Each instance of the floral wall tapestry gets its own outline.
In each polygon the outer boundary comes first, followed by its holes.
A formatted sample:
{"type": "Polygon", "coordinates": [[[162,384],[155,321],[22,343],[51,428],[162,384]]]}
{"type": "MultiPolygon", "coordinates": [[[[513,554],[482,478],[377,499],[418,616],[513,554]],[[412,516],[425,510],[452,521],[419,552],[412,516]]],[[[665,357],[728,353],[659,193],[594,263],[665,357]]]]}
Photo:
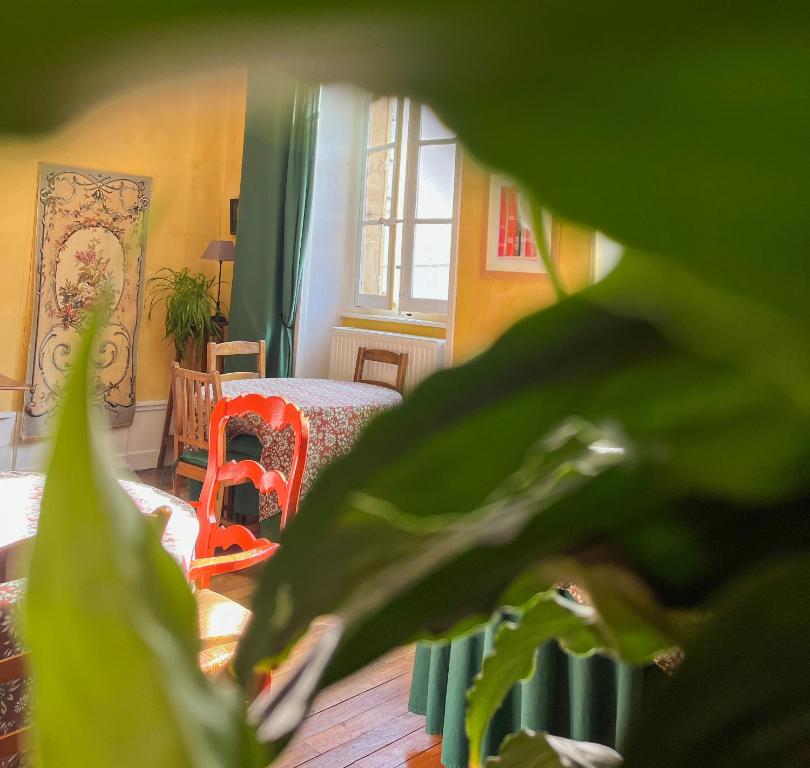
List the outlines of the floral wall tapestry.
{"type": "Polygon", "coordinates": [[[115,426],[131,425],[134,416],[137,338],[141,303],[151,189],[151,179],[134,175],[41,164],[39,170],[37,212],[35,293],[28,363],[28,379],[34,386],[26,396],[21,436],[27,439],[45,436],[56,410],[84,316],[101,296],[109,297],[112,312],[99,340],[96,363],[96,396],[115,426]]]}

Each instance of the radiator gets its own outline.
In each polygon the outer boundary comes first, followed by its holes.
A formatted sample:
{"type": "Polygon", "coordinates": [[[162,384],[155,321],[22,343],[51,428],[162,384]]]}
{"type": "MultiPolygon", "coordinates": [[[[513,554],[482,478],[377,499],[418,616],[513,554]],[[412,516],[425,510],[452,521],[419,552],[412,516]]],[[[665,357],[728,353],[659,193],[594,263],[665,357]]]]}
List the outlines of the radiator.
{"type": "MultiPolygon", "coordinates": [[[[353,379],[358,347],[380,348],[399,353],[407,352],[409,356],[404,388],[407,393],[426,377],[444,365],[445,340],[402,334],[345,327],[334,327],[331,333],[329,375],[331,379],[349,381],[353,379]]],[[[364,378],[394,383],[396,372],[393,366],[374,362],[366,362],[364,378]]]]}

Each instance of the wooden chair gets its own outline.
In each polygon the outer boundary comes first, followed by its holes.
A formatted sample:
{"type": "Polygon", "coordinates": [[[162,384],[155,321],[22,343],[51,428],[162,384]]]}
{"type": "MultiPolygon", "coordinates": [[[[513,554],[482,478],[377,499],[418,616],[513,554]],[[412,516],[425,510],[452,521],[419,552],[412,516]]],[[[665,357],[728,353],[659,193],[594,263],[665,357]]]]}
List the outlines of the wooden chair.
{"type": "MultiPolygon", "coordinates": [[[[197,605],[198,623],[198,635],[200,642],[200,650],[198,654],[198,664],[206,676],[214,676],[229,667],[235,655],[239,640],[251,616],[251,612],[238,603],[220,594],[207,589],[196,589],[194,594],[197,605]]],[[[171,510],[167,505],[158,508],[147,516],[162,538],[171,516],[171,510]]],[[[3,743],[0,739],[0,750],[3,743]]]]}
{"type": "Polygon", "coordinates": [[[250,530],[240,525],[221,526],[217,514],[217,502],[223,488],[250,480],[260,493],[266,494],[275,491],[281,511],[281,529],[294,517],[297,510],[308,445],[308,420],[295,405],[279,397],[249,394],[230,399],[221,399],[214,408],[210,421],[208,465],[199,501],[191,503],[197,511],[200,528],[195,553],[196,558],[191,564],[189,577],[201,587],[208,587],[211,576],[243,569],[268,559],[278,548],[278,544],[263,538],[256,538],[250,530]],[[266,470],[255,460],[226,461],[226,428],[229,420],[249,413],[257,414],[270,429],[280,430],[289,426],[292,430],[294,442],[293,455],[289,478],[277,470],[266,470]],[[241,551],[217,556],[217,550],[227,550],[236,547],[241,551]]]}
{"type": "Polygon", "coordinates": [[[361,347],[358,348],[354,378],[354,382],[366,383],[393,389],[401,393],[403,392],[408,363],[408,353],[396,353],[388,350],[361,347]],[[364,378],[365,362],[375,362],[397,366],[395,384],[364,378]]]}
{"type": "Polygon", "coordinates": [[[218,343],[214,342],[209,342],[207,353],[207,368],[209,372],[220,371],[222,381],[262,378],[266,377],[266,346],[264,340],[254,341],[231,341],[218,343]],[[236,355],[257,355],[257,362],[255,371],[223,373],[221,369],[221,361],[224,357],[236,355]]]}
{"type": "Polygon", "coordinates": [[[173,493],[177,494],[177,476],[201,482],[205,479],[208,458],[209,442],[209,429],[212,413],[216,404],[222,396],[219,372],[203,373],[182,368],[174,362],[172,371],[174,399],[174,451],[175,463],[173,479],[173,493]]]}

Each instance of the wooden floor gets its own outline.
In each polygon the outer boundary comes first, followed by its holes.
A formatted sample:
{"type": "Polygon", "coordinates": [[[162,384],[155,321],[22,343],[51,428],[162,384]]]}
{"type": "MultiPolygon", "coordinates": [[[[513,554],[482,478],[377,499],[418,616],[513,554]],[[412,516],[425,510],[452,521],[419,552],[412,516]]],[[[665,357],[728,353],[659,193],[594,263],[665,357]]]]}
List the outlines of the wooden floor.
{"type": "MultiPolygon", "coordinates": [[[[414,654],[413,646],[393,651],[354,675],[328,688],[317,697],[307,718],[287,749],[274,764],[274,768],[348,768],[440,768],[440,737],[425,734],[425,717],[409,713],[407,705],[414,654]]],[[[256,574],[249,570],[215,578],[211,584],[213,589],[249,607],[256,574]]],[[[280,669],[274,673],[274,685],[282,684],[304,657],[307,649],[328,624],[328,619],[317,622],[280,669]]],[[[142,481],[171,491],[171,474],[166,470],[149,470],[139,473],[142,481]]]]}

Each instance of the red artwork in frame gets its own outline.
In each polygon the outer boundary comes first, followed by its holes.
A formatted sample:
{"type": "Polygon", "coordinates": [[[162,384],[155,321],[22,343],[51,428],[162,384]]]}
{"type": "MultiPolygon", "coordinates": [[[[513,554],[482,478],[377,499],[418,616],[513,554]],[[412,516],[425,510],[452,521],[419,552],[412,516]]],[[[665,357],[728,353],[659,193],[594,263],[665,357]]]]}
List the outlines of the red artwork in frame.
{"type": "MultiPolygon", "coordinates": [[[[485,272],[511,273],[543,275],[546,271],[529,219],[528,209],[516,184],[505,177],[493,173],[490,180],[488,226],[485,272]]],[[[543,212],[544,235],[551,253],[551,217],[547,212],[543,212]]]]}

